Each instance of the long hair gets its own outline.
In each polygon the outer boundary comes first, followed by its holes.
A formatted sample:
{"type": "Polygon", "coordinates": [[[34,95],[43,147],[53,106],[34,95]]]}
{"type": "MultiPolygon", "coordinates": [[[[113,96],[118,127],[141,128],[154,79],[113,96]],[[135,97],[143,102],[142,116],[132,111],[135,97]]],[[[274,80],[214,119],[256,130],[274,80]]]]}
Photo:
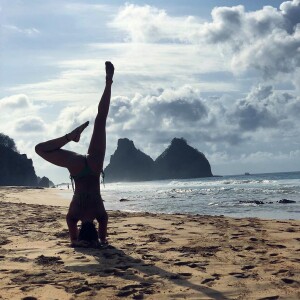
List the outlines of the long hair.
{"type": "Polygon", "coordinates": [[[98,241],[98,234],[94,223],[92,222],[82,222],[82,224],[79,233],[78,238],[79,242],[81,240],[85,241],[90,242],[98,241]]]}

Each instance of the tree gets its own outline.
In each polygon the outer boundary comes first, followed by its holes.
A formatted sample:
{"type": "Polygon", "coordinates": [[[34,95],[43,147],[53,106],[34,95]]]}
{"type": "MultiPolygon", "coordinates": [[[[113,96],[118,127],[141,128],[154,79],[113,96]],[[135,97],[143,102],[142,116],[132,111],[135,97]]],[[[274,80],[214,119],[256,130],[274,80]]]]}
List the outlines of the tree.
{"type": "Polygon", "coordinates": [[[16,146],[16,145],[13,139],[6,135],[2,133],[0,133],[0,145],[1,145],[14,151],[14,152],[18,152],[16,146]]]}

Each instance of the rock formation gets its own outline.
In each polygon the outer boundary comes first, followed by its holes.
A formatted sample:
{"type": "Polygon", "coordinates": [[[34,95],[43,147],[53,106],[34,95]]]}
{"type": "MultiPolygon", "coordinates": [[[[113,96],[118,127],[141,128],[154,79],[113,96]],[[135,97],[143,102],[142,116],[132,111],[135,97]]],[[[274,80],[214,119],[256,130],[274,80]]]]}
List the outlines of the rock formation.
{"type": "Polygon", "coordinates": [[[155,179],[181,179],[190,178],[209,177],[213,176],[212,174],[210,165],[204,154],[200,152],[194,148],[188,145],[186,141],[182,138],[175,138],[171,141],[171,145],[155,160],[155,179]]]}
{"type": "MultiPolygon", "coordinates": [[[[38,177],[37,177],[34,169],[32,160],[27,158],[26,154],[20,154],[17,149],[14,140],[0,132],[0,186],[37,186],[39,183],[38,177]]],[[[48,186],[53,183],[48,179],[48,186]]]]}
{"type": "Polygon", "coordinates": [[[133,142],[126,138],[124,139],[119,139],[117,149],[111,157],[110,162],[104,171],[105,173],[105,178],[108,182],[125,181],[140,181],[164,179],[177,179],[205,177],[212,177],[211,168],[209,163],[204,154],[188,145],[186,141],[183,139],[174,138],[169,146],[154,162],[151,157],[136,149],[133,142]]]}
{"type": "Polygon", "coordinates": [[[118,139],[118,145],[115,153],[111,156],[109,165],[104,169],[105,176],[105,180],[109,182],[124,181],[136,181],[151,180],[153,177],[153,171],[154,163],[151,157],[145,154],[139,150],[135,147],[133,142],[126,138],[118,139]]]}
{"type": "Polygon", "coordinates": [[[37,177],[34,169],[32,160],[27,158],[26,154],[19,154],[12,139],[7,136],[1,134],[0,141],[0,185],[5,186],[37,186],[37,177]],[[6,142],[10,140],[9,144],[6,142]]]}
{"type": "Polygon", "coordinates": [[[48,188],[54,186],[54,183],[53,182],[48,179],[50,178],[48,178],[44,176],[45,177],[40,178],[39,176],[38,179],[38,186],[40,187],[44,187],[48,188]]]}

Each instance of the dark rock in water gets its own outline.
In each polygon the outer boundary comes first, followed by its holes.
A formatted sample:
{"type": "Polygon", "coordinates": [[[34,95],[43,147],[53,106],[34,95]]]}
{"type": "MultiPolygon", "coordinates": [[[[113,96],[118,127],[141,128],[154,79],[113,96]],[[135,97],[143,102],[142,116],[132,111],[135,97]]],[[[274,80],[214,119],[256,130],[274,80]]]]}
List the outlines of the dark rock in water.
{"type": "Polygon", "coordinates": [[[246,200],[244,201],[240,200],[239,203],[251,203],[259,205],[265,204],[265,202],[258,200],[246,200]]]}
{"type": "Polygon", "coordinates": [[[296,201],[292,200],[284,199],[282,199],[276,202],[284,204],[292,203],[296,203],[296,201]]]}
{"type": "Polygon", "coordinates": [[[153,162],[152,158],[136,148],[133,142],[126,138],[118,139],[118,145],[115,153],[111,156],[109,165],[104,169],[105,177],[106,181],[110,182],[121,181],[136,181],[151,180],[153,177],[153,162]]]}
{"type": "Polygon", "coordinates": [[[123,198],[122,197],[119,201],[121,202],[125,202],[130,201],[130,200],[123,198]]]}
{"type": "Polygon", "coordinates": [[[32,160],[27,158],[26,154],[20,154],[16,148],[14,141],[9,137],[1,133],[0,134],[0,186],[37,186],[37,177],[34,169],[32,160]]]}
{"type": "Polygon", "coordinates": [[[155,179],[185,179],[190,178],[209,177],[213,176],[211,171],[211,167],[209,163],[204,154],[195,149],[188,145],[186,141],[182,138],[174,138],[171,143],[171,144],[155,161],[155,179]]]}

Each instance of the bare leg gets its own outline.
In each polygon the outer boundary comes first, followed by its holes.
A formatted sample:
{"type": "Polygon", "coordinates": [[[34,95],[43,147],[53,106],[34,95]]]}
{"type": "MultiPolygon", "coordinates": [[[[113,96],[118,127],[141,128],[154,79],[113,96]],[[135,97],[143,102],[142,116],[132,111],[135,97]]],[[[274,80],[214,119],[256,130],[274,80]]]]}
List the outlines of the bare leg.
{"type": "Polygon", "coordinates": [[[102,244],[106,242],[107,232],[108,219],[108,215],[105,209],[103,202],[100,200],[101,201],[100,203],[99,212],[96,218],[98,222],[99,225],[98,230],[98,236],[102,244]]]}
{"type": "Polygon", "coordinates": [[[99,226],[98,231],[98,235],[101,242],[104,243],[106,242],[107,234],[107,228],[108,222],[108,218],[104,219],[103,219],[99,221],[98,220],[99,226]]]}
{"type": "Polygon", "coordinates": [[[106,85],[98,106],[98,112],[95,120],[93,132],[88,151],[89,156],[88,160],[93,169],[98,172],[101,172],[105,155],[106,145],[106,121],[109,110],[111,94],[112,79],[114,71],[114,66],[110,62],[106,62],[106,85]]]}
{"type": "MultiPolygon", "coordinates": [[[[103,164],[105,155],[106,145],[106,122],[109,110],[111,94],[111,90],[112,80],[114,72],[114,66],[110,62],[106,62],[106,85],[98,106],[98,112],[95,120],[93,132],[91,140],[88,151],[88,159],[89,163],[93,169],[97,172],[101,172],[103,168],[103,164]]],[[[101,212],[97,220],[99,224],[98,233],[99,238],[101,242],[106,242],[107,231],[108,217],[104,207],[103,202],[101,202],[102,206],[101,208],[101,212]]]]}
{"type": "Polygon", "coordinates": [[[64,146],[71,141],[78,142],[81,134],[83,130],[87,127],[89,122],[86,122],[72,131],[71,133],[64,135],[66,136],[61,137],[38,144],[35,148],[36,153],[46,160],[53,164],[63,167],[65,167],[71,170],[74,164],[73,160],[79,157],[77,154],[71,151],[60,149],[64,146]]]}
{"type": "Polygon", "coordinates": [[[78,230],[77,225],[78,220],[76,220],[73,218],[68,214],[67,213],[66,219],[69,231],[70,238],[71,242],[72,243],[77,241],[78,234],[78,230]]]}

